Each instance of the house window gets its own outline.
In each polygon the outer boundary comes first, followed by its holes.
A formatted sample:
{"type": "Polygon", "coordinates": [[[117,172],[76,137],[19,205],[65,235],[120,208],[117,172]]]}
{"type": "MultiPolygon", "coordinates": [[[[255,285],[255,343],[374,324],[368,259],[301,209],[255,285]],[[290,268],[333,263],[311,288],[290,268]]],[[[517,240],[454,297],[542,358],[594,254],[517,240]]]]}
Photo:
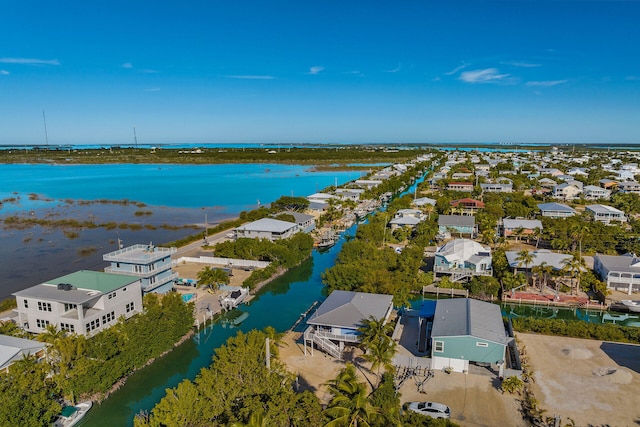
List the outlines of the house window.
{"type": "Polygon", "coordinates": [[[51,303],[46,302],[38,301],[38,310],[41,311],[45,311],[52,312],[51,303]]]}
{"type": "Polygon", "coordinates": [[[128,313],[134,310],[134,302],[129,302],[131,303],[126,304],[126,312],[128,313]]]}
{"type": "Polygon", "coordinates": [[[26,299],[23,300],[23,305],[25,309],[28,309],[28,300],[26,299]]]}
{"type": "Polygon", "coordinates": [[[115,298],[116,294],[115,290],[114,292],[108,294],[108,299],[110,299],[115,298]]]}
{"type": "Polygon", "coordinates": [[[476,346],[481,347],[488,347],[488,343],[484,342],[476,342],[476,346]]]}
{"type": "Polygon", "coordinates": [[[72,304],[66,303],[64,305],[64,312],[67,312],[76,309],[76,304],[72,304]]]}
{"type": "Polygon", "coordinates": [[[100,319],[96,319],[86,324],[86,328],[87,332],[93,331],[94,330],[100,327],[100,319]]]}
{"type": "Polygon", "coordinates": [[[103,324],[109,323],[115,319],[115,315],[113,311],[112,312],[105,314],[107,315],[102,316],[102,320],[103,324]]]}
{"type": "Polygon", "coordinates": [[[442,341],[434,341],[434,352],[443,352],[444,350],[444,342],[442,341]]]}
{"type": "Polygon", "coordinates": [[[123,292],[124,292],[128,289],[126,288],[127,287],[123,288],[123,292]]]}
{"type": "Polygon", "coordinates": [[[120,264],[118,261],[116,264],[116,268],[120,268],[120,264]]]}
{"type": "Polygon", "coordinates": [[[60,329],[66,331],[66,332],[75,333],[75,328],[73,324],[64,323],[60,323],[60,329]]]}
{"type": "Polygon", "coordinates": [[[46,328],[50,323],[48,320],[36,319],[36,324],[38,328],[46,328]]]}

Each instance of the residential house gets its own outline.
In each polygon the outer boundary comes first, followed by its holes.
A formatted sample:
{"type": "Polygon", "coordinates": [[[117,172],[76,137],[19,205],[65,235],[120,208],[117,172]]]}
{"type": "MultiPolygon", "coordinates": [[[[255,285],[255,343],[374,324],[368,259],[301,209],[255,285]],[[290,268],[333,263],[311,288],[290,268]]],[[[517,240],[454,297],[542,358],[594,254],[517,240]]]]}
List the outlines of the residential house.
{"type": "Polygon", "coordinates": [[[328,204],[330,199],[332,199],[336,197],[336,196],[331,194],[325,193],[315,193],[308,196],[307,195],[307,200],[311,203],[319,203],[328,204]]]}
{"type": "Polygon", "coordinates": [[[626,181],[624,182],[619,182],[618,186],[618,190],[622,193],[633,193],[640,194],[640,183],[633,181],[626,181]]]}
{"type": "Polygon", "coordinates": [[[142,291],[139,277],[83,270],[13,293],[16,298],[19,325],[26,331],[38,334],[44,331],[48,325],[54,325],[57,329],[81,335],[92,335],[115,324],[120,317],[128,318],[142,311],[142,291]]]}
{"type": "Polygon", "coordinates": [[[473,173],[469,172],[457,172],[452,174],[451,178],[455,180],[472,178],[473,177],[473,173]]]}
{"type": "Polygon", "coordinates": [[[464,199],[455,200],[450,202],[451,208],[458,213],[464,215],[474,215],[479,209],[483,209],[486,205],[481,201],[469,198],[462,198],[464,199]]]}
{"type": "Polygon", "coordinates": [[[537,204],[542,216],[556,218],[560,218],[569,217],[575,215],[576,211],[572,208],[564,204],[556,203],[544,203],[542,204],[537,204]]]}
{"type": "Polygon", "coordinates": [[[173,264],[171,257],[177,250],[175,247],[169,248],[158,247],[152,244],[147,245],[141,244],[138,244],[124,248],[103,255],[103,260],[112,264],[103,271],[112,274],[121,274],[138,277],[140,279],[143,292],[165,293],[173,290],[173,284],[178,277],[178,273],[172,270],[173,264]]]}
{"type": "Polygon", "coordinates": [[[419,207],[423,207],[428,205],[435,206],[437,200],[425,197],[420,197],[422,198],[417,198],[413,200],[412,205],[419,207]]]}
{"type": "Polygon", "coordinates": [[[449,182],[446,189],[450,191],[472,192],[474,190],[474,186],[473,183],[469,182],[449,182]]]}
{"type": "Polygon", "coordinates": [[[608,200],[611,194],[611,190],[597,186],[592,185],[588,185],[583,188],[583,195],[585,199],[596,200],[608,200]]]}
{"type": "Polygon", "coordinates": [[[9,366],[18,361],[30,356],[35,356],[38,361],[44,359],[47,344],[39,341],[4,335],[0,335],[0,372],[8,372],[9,366]]]}
{"type": "Polygon", "coordinates": [[[405,226],[413,228],[422,221],[424,220],[423,212],[418,209],[399,209],[396,213],[393,219],[389,223],[393,231],[394,229],[401,227],[405,227],[405,226]]]}
{"type": "Polygon", "coordinates": [[[393,296],[387,295],[338,290],[334,290],[328,297],[316,310],[306,322],[308,326],[304,333],[304,342],[305,356],[307,352],[307,345],[310,346],[312,355],[314,346],[341,360],[345,345],[356,345],[359,341],[359,335],[358,328],[363,325],[363,320],[373,317],[378,320],[384,319],[385,324],[389,319],[393,310],[393,296]]]}
{"type": "Polygon", "coordinates": [[[286,239],[292,236],[299,231],[299,226],[295,223],[268,218],[263,218],[256,221],[245,224],[235,229],[236,234],[236,238],[258,238],[267,239],[271,241],[286,239]]]}
{"type": "Polygon", "coordinates": [[[279,214],[283,214],[293,216],[294,221],[297,225],[299,230],[305,233],[309,233],[315,229],[315,216],[309,215],[294,211],[284,211],[279,214]]]}
{"type": "Polygon", "coordinates": [[[598,204],[588,205],[585,208],[585,212],[591,215],[594,220],[609,224],[613,221],[622,223],[627,221],[627,219],[624,212],[610,206],[598,204]]]}
{"type": "Polygon", "coordinates": [[[362,188],[370,189],[374,188],[379,185],[383,182],[383,180],[369,179],[370,180],[364,179],[359,179],[355,181],[355,185],[356,185],[362,188]]]}
{"type": "Polygon", "coordinates": [[[513,184],[501,183],[481,183],[480,185],[482,192],[495,193],[511,193],[513,190],[513,184]]]}
{"type": "Polygon", "coordinates": [[[529,271],[534,268],[543,264],[551,266],[554,271],[559,271],[563,269],[566,263],[574,257],[572,255],[559,253],[555,253],[545,249],[538,249],[529,253],[532,257],[531,263],[527,265],[522,264],[520,260],[518,260],[520,251],[505,251],[506,258],[510,267],[515,270],[529,271]]]}
{"type": "Polygon", "coordinates": [[[438,277],[438,275],[449,275],[452,281],[458,281],[467,280],[474,276],[490,276],[492,273],[492,264],[491,249],[469,239],[454,239],[437,249],[434,260],[434,277],[438,277]]]}
{"type": "Polygon", "coordinates": [[[544,229],[540,220],[520,219],[512,219],[506,218],[502,220],[502,235],[505,237],[517,236],[520,237],[533,235],[538,230],[544,229]],[[521,233],[517,233],[520,229],[521,233]]]}
{"type": "Polygon", "coordinates": [[[557,185],[553,188],[553,197],[556,198],[566,200],[571,200],[579,197],[582,192],[581,188],[573,184],[564,183],[557,185]]]}
{"type": "Polygon", "coordinates": [[[502,319],[502,314],[498,305],[473,299],[461,298],[459,299],[442,299],[437,301],[431,334],[431,369],[438,370],[449,369],[455,372],[469,373],[469,363],[482,364],[489,364],[497,369],[498,375],[502,378],[508,358],[507,348],[513,339],[508,336],[502,319]]]}
{"type": "Polygon", "coordinates": [[[340,188],[335,190],[335,195],[339,198],[343,200],[349,200],[357,202],[359,201],[361,194],[366,190],[360,189],[344,189],[340,188]]]}
{"type": "Polygon", "coordinates": [[[548,175],[556,177],[564,174],[562,171],[556,168],[540,168],[538,171],[540,175],[548,175]]]}
{"type": "Polygon", "coordinates": [[[541,187],[545,188],[549,188],[551,189],[557,185],[559,184],[555,181],[549,178],[545,178],[538,179],[538,183],[541,187]]]}
{"type": "Polygon", "coordinates": [[[618,182],[614,180],[608,179],[602,179],[598,181],[600,182],[599,183],[602,188],[609,189],[613,189],[617,188],[618,184],[618,182]]]}
{"type": "Polygon", "coordinates": [[[598,254],[594,256],[594,271],[600,276],[601,280],[607,284],[607,288],[626,292],[630,295],[634,292],[640,292],[640,258],[632,254],[627,254],[620,256],[602,255],[598,254]]]}
{"type": "Polygon", "coordinates": [[[438,233],[441,238],[447,238],[451,236],[451,233],[458,233],[460,236],[467,235],[473,238],[477,235],[478,230],[474,216],[452,215],[440,215],[438,218],[439,233],[438,233]]]}

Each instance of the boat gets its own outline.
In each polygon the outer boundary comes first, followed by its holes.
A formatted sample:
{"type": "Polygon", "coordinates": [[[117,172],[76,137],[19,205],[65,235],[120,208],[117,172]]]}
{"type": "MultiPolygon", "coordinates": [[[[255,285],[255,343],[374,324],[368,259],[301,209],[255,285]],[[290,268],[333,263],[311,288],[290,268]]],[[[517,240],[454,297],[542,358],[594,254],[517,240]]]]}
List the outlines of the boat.
{"type": "Polygon", "coordinates": [[[70,427],[78,424],[81,420],[92,407],[92,401],[84,401],[72,406],[64,406],[61,412],[57,417],[52,426],[55,427],[70,427]]]}
{"type": "Polygon", "coordinates": [[[236,286],[225,286],[220,289],[228,291],[226,294],[220,297],[220,303],[221,307],[227,310],[233,309],[243,302],[249,294],[249,288],[236,286]]]}
{"type": "Polygon", "coordinates": [[[640,313],[640,300],[621,300],[620,302],[631,312],[638,313],[640,313]]]}

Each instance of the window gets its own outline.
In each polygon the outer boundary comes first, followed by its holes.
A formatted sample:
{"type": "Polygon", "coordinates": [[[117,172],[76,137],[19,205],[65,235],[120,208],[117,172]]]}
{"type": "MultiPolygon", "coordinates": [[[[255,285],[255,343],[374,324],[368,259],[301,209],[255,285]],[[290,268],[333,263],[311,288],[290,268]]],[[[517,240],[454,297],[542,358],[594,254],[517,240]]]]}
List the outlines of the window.
{"type": "Polygon", "coordinates": [[[123,292],[124,292],[128,289],[126,288],[127,287],[123,288],[123,292]]]}
{"type": "Polygon", "coordinates": [[[36,319],[36,324],[38,328],[46,328],[50,323],[48,320],[36,319]]]}
{"type": "Polygon", "coordinates": [[[87,332],[89,332],[100,327],[100,320],[98,319],[96,319],[86,324],[86,328],[87,332]]]}
{"type": "Polygon", "coordinates": [[[71,333],[75,333],[75,328],[73,324],[61,323],[60,324],[60,329],[71,333]]]}
{"type": "Polygon", "coordinates": [[[114,320],[115,318],[115,314],[112,310],[112,312],[105,314],[107,315],[102,316],[102,323],[105,324],[110,322],[114,320]]]}
{"type": "Polygon", "coordinates": [[[28,301],[29,300],[25,299],[23,301],[24,308],[27,309],[28,309],[28,301]]]}
{"type": "Polygon", "coordinates": [[[38,310],[41,311],[45,311],[52,312],[51,303],[46,302],[38,301],[38,310]]]}
{"type": "Polygon", "coordinates": [[[112,299],[115,298],[116,294],[115,290],[114,292],[108,294],[108,299],[112,299]]]}
{"type": "Polygon", "coordinates": [[[476,346],[481,347],[488,347],[488,343],[484,342],[476,342],[476,346]]]}
{"type": "Polygon", "coordinates": [[[143,273],[144,271],[143,266],[139,265],[134,265],[134,272],[137,273],[143,273]]]}
{"type": "Polygon", "coordinates": [[[444,342],[442,341],[434,341],[434,352],[443,352],[444,350],[444,342]]]}
{"type": "Polygon", "coordinates": [[[131,303],[127,303],[125,308],[127,313],[134,311],[134,302],[129,302],[131,303]]]}
{"type": "Polygon", "coordinates": [[[66,303],[64,305],[64,311],[67,312],[76,309],[76,304],[72,304],[66,303]]]}

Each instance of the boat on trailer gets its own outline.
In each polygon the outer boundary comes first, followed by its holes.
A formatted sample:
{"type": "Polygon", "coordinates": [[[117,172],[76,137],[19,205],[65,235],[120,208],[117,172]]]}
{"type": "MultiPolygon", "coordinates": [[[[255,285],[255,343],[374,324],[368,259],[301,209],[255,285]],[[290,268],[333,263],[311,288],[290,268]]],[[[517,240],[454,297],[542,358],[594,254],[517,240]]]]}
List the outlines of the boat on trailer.
{"type": "Polygon", "coordinates": [[[620,302],[631,312],[638,313],[640,313],[640,300],[621,300],[620,302]]]}

